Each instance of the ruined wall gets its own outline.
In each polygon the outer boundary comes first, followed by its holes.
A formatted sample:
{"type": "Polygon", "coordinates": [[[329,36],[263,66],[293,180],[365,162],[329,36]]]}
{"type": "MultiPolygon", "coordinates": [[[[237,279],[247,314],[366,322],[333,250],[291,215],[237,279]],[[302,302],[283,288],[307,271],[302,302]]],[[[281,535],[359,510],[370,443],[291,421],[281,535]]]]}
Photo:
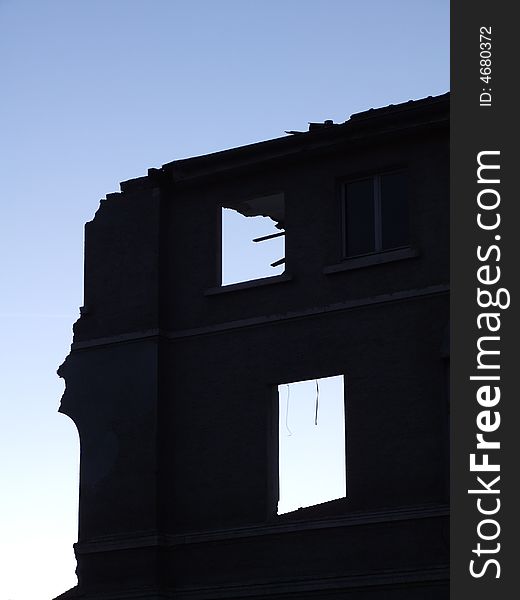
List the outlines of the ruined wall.
{"type": "Polygon", "coordinates": [[[80,586],[63,597],[97,598],[110,589],[120,598],[312,597],[317,598],[447,598],[447,428],[448,412],[445,345],[448,322],[448,146],[446,100],[434,120],[416,115],[414,126],[387,128],[353,139],[322,135],[322,145],[303,151],[298,140],[286,142],[297,147],[283,159],[259,160],[191,177],[182,177],[184,164],[174,164],[122,185],[122,194],[108,197],[86,230],[85,309],[75,328],[73,349],[61,371],[67,385],[61,408],[78,426],[81,441],[80,526],[77,554],[80,586]],[[346,381],[347,498],[277,516],[278,495],[278,384],[342,374],[346,381]],[[356,267],[343,256],[341,191],[344,180],[404,168],[410,181],[411,249],[386,262],[356,267]],[[286,270],[284,276],[245,285],[220,286],[220,211],[223,206],[282,190],[285,196],[286,270]]]}

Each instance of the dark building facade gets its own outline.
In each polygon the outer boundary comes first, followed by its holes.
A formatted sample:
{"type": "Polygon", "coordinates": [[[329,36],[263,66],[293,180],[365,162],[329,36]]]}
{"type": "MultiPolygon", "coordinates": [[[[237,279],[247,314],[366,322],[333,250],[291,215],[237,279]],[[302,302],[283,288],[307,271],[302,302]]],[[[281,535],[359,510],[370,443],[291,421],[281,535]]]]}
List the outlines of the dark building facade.
{"type": "Polygon", "coordinates": [[[85,231],[85,304],[75,328],[71,352],[59,372],[67,383],[60,410],[73,420],[79,431],[81,450],[77,586],[59,599],[141,599],[294,598],[372,600],[448,598],[448,440],[449,198],[449,96],[445,95],[359,113],[342,124],[312,124],[308,132],[168,164],[121,185],[121,193],[108,195],[85,231]],[[345,376],[346,497],[278,515],[278,385],[337,375],[345,376]],[[224,286],[221,279],[221,209],[231,208],[246,216],[267,215],[285,235],[285,272],[280,275],[224,286]]]}

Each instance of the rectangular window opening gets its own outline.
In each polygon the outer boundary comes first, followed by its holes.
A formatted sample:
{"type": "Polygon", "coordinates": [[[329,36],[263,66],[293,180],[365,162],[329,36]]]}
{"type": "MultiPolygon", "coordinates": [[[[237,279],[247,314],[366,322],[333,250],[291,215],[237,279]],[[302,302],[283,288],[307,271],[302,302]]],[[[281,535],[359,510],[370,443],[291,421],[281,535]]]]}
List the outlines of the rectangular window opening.
{"type": "Polygon", "coordinates": [[[279,497],[277,513],[282,514],[337,499],[346,497],[346,452],[344,375],[329,377],[278,385],[279,426],[278,430],[279,452],[279,497]]]}
{"type": "Polygon", "coordinates": [[[409,207],[407,177],[403,171],[399,171],[376,175],[347,183],[344,187],[345,243],[345,256],[350,257],[396,249],[408,246],[410,242],[409,207]]]}
{"type": "Polygon", "coordinates": [[[277,193],[237,203],[222,209],[222,285],[226,285],[258,279],[283,274],[285,270],[285,231],[284,224],[285,216],[284,193],[277,193]]]}

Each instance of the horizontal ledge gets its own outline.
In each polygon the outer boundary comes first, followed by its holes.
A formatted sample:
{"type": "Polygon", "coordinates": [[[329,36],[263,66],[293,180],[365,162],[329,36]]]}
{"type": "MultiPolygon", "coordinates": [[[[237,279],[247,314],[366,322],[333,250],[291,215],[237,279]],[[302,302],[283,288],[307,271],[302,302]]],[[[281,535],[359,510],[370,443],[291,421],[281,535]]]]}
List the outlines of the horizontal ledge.
{"type": "Polygon", "coordinates": [[[74,546],[77,554],[84,554],[133,548],[156,546],[180,546],[210,542],[228,541],[233,539],[254,538],[260,536],[268,536],[303,532],[305,531],[343,528],[379,524],[383,525],[401,521],[449,517],[449,505],[421,505],[385,510],[345,514],[340,516],[289,522],[270,522],[263,524],[217,530],[202,531],[177,534],[162,534],[156,531],[142,532],[136,532],[132,535],[118,535],[96,538],[76,543],[74,546]]]}
{"type": "Polygon", "coordinates": [[[398,521],[402,521],[435,518],[445,518],[449,516],[449,507],[445,505],[428,505],[369,512],[352,513],[317,519],[308,518],[303,520],[271,522],[261,525],[223,530],[174,534],[168,537],[169,544],[178,545],[221,541],[240,538],[246,538],[284,534],[315,530],[353,527],[377,524],[384,525],[398,521]]]}
{"type": "Polygon", "coordinates": [[[341,263],[328,266],[323,269],[323,274],[330,274],[362,268],[415,257],[419,255],[418,251],[414,248],[409,247],[377,253],[348,258],[341,263]]]}
{"type": "Polygon", "coordinates": [[[180,330],[166,330],[156,329],[132,332],[74,342],[70,345],[72,351],[80,350],[119,343],[130,342],[140,342],[160,337],[173,340],[202,335],[211,335],[238,329],[261,326],[266,324],[284,322],[294,319],[300,319],[310,317],[317,317],[339,311],[346,311],[381,305],[390,302],[397,302],[413,300],[423,297],[449,293],[450,288],[448,284],[438,284],[427,287],[411,290],[404,290],[397,292],[315,307],[306,310],[290,311],[286,313],[263,316],[224,322],[206,326],[180,330]]]}
{"type": "Polygon", "coordinates": [[[293,278],[289,275],[284,273],[284,274],[262,278],[236,283],[210,288],[204,291],[204,295],[209,296],[252,288],[255,288],[289,281],[293,278]]]}
{"type": "Polygon", "coordinates": [[[88,599],[99,598],[106,600],[126,600],[130,598],[156,600],[174,599],[179,600],[222,600],[250,598],[286,598],[292,598],[311,593],[313,598],[327,596],[331,593],[336,597],[337,592],[348,592],[355,588],[357,593],[361,590],[368,592],[378,588],[378,597],[388,586],[393,590],[412,585],[418,594],[421,588],[443,588],[449,586],[449,563],[436,563],[412,569],[395,568],[387,569],[383,568],[362,572],[355,572],[342,575],[323,577],[302,576],[297,579],[280,578],[277,580],[272,577],[246,581],[227,582],[203,586],[188,585],[173,587],[159,587],[147,585],[127,587],[123,585],[115,589],[92,592],[96,595],[80,593],[78,586],[59,596],[55,600],[72,600],[78,598],[88,599]]]}
{"type": "Polygon", "coordinates": [[[248,597],[263,598],[295,597],[311,593],[315,598],[318,593],[321,598],[328,594],[351,590],[355,588],[369,592],[371,588],[400,587],[413,585],[416,590],[421,587],[447,587],[449,583],[449,564],[439,564],[413,569],[383,569],[366,573],[352,573],[348,575],[322,578],[304,577],[298,580],[259,581],[229,585],[208,586],[202,587],[189,586],[174,588],[175,598],[182,600],[208,600],[236,598],[240,599],[248,597]]]}

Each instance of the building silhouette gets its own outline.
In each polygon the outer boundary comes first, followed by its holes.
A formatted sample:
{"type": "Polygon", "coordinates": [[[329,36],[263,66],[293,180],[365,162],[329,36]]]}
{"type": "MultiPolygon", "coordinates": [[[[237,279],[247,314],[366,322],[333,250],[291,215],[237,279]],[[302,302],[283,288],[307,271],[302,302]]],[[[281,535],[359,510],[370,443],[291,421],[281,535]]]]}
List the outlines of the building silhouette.
{"type": "Polygon", "coordinates": [[[423,600],[448,598],[448,436],[449,200],[449,95],[443,95],[355,114],[343,124],[310,124],[309,131],[200,157],[175,161],[121,185],[121,193],[108,195],[85,231],[85,298],[70,354],[58,372],[67,382],[60,409],[77,424],[81,447],[77,585],[59,599],[276,599],[423,600]],[[279,385],[341,375],[345,377],[346,496],[278,515],[279,483],[279,385]],[[283,274],[222,286],[221,209],[269,218],[286,243],[283,274]]]}

